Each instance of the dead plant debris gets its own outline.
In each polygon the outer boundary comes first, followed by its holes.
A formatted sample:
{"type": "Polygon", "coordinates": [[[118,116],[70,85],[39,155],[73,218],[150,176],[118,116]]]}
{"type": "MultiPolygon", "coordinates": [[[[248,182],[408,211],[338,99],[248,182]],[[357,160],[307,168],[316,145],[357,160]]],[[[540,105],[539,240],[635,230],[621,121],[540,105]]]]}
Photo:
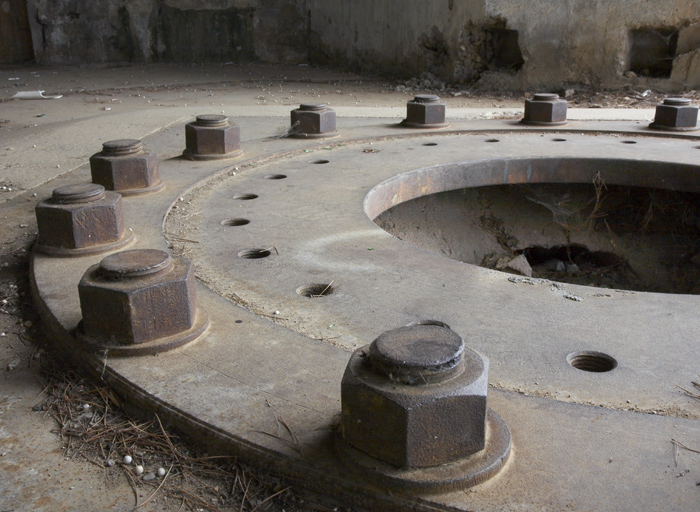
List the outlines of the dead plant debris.
{"type": "Polygon", "coordinates": [[[106,479],[125,477],[133,490],[136,502],[135,511],[150,503],[168,510],[211,511],[216,512],[237,511],[242,512],[285,511],[289,512],[313,510],[346,511],[351,509],[327,508],[304,497],[278,477],[271,475],[261,476],[230,456],[209,454],[165,427],[157,415],[147,421],[137,420],[126,413],[119,398],[112,389],[88,381],[63,363],[50,357],[42,358],[46,400],[34,407],[35,411],[52,417],[57,425],[55,431],[62,439],[64,456],[68,459],[81,458],[105,471],[106,479]]]}

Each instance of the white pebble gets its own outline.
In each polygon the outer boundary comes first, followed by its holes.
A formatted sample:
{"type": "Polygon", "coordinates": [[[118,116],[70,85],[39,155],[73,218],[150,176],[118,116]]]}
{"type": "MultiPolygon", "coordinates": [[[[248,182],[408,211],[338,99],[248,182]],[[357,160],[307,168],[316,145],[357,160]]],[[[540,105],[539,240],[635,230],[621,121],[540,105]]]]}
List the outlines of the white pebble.
{"type": "Polygon", "coordinates": [[[6,335],[6,333],[5,332],[1,332],[0,335],[0,337],[5,337],[6,335]]]}
{"type": "Polygon", "coordinates": [[[124,455],[123,462],[126,464],[131,464],[133,459],[132,458],[131,456],[127,455],[125,457],[124,455]]]}
{"type": "Polygon", "coordinates": [[[136,475],[140,475],[142,474],[144,470],[143,466],[139,465],[138,464],[135,468],[135,473],[136,475]]]}
{"type": "Polygon", "coordinates": [[[157,473],[158,477],[162,477],[166,474],[166,470],[164,468],[160,467],[157,469],[157,473]]]}

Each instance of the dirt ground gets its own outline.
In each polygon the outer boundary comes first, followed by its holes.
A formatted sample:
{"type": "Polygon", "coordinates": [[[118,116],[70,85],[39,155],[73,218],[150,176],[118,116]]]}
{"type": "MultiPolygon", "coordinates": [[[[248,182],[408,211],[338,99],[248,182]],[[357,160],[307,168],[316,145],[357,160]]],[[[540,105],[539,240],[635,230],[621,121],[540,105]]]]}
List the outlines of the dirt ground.
{"type": "MultiPolygon", "coordinates": [[[[3,181],[3,165],[0,169],[0,223],[0,464],[0,511],[48,510],[55,512],[73,510],[259,510],[346,510],[304,493],[268,474],[261,474],[228,460],[214,460],[158,424],[128,418],[108,391],[83,380],[61,364],[41,330],[41,323],[32,305],[28,287],[28,255],[37,233],[33,207],[47,190],[22,190],[21,198],[7,190],[12,184],[3,181]],[[175,470],[165,476],[156,475],[159,468],[175,470]],[[137,462],[144,466],[142,475],[136,475],[137,462]],[[135,460],[125,465],[124,454],[135,460]]],[[[213,66],[137,66],[86,68],[11,67],[0,70],[0,162],[13,152],[11,144],[25,136],[35,137],[39,146],[43,135],[77,118],[102,115],[112,109],[135,113],[148,104],[159,106],[216,106],[221,96],[234,94],[237,104],[254,108],[260,105],[294,105],[323,97],[331,106],[401,106],[417,92],[438,92],[450,107],[522,108],[523,93],[485,93],[449,87],[431,79],[430,87],[407,90],[405,84],[305,67],[255,66],[239,68],[213,66]],[[10,98],[18,91],[39,90],[65,95],[61,102],[23,102],[10,98]]],[[[619,93],[563,90],[572,107],[652,108],[662,96],[654,92],[630,90],[619,93]]]]}

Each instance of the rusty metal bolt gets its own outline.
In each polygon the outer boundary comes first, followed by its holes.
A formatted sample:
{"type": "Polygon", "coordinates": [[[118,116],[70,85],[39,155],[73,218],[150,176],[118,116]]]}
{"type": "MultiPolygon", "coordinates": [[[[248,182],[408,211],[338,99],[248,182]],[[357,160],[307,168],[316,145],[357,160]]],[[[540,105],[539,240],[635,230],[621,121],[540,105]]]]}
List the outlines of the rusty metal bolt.
{"type": "Polygon", "coordinates": [[[229,121],[228,117],[224,115],[209,114],[197,116],[195,122],[188,123],[185,127],[186,148],[182,156],[194,160],[204,160],[230,158],[240,154],[240,127],[236,124],[229,121]]]}
{"type": "Polygon", "coordinates": [[[421,468],[453,462],[483,450],[486,442],[488,360],[464,346],[464,342],[459,335],[445,326],[435,325],[414,325],[389,331],[379,336],[370,346],[357,350],[352,356],[342,380],[341,390],[342,412],[342,435],[344,442],[374,458],[400,468],[421,468]]]}
{"type": "Polygon", "coordinates": [[[116,191],[124,195],[134,195],[157,191],[163,186],[158,173],[158,158],[156,154],[144,149],[141,141],[134,139],[122,139],[103,143],[103,151],[90,156],[90,165],[93,182],[102,185],[108,190],[116,191]]]}
{"type": "Polygon", "coordinates": [[[191,329],[195,325],[196,305],[194,272],[192,263],[186,260],[174,260],[164,251],[149,249],[142,249],[119,252],[105,257],[100,264],[91,266],[81,279],[78,289],[83,319],[80,329],[84,336],[111,346],[142,344],[182,333],[191,329]]]}
{"type": "Polygon", "coordinates": [[[567,101],[560,98],[558,94],[544,93],[536,93],[532,99],[526,99],[525,104],[524,117],[521,122],[525,124],[544,125],[561,125],[566,123],[567,111],[567,101]]]}
{"type": "Polygon", "coordinates": [[[125,230],[123,216],[121,195],[114,192],[107,192],[102,185],[89,183],[63,186],[54,190],[52,197],[41,200],[35,208],[38,227],[37,249],[49,254],[70,255],[93,254],[113,249],[127,243],[132,236],[130,230],[125,230]]]}
{"type": "Polygon", "coordinates": [[[288,136],[302,138],[317,138],[332,137],[337,135],[336,124],[336,115],[335,111],[327,107],[326,104],[301,104],[299,108],[291,111],[291,127],[288,136]]]}
{"type": "Polygon", "coordinates": [[[663,103],[657,105],[654,120],[649,126],[654,129],[673,131],[694,131],[699,129],[698,124],[698,106],[691,104],[691,100],[687,98],[665,98],[663,103]]]}
{"type": "Polygon", "coordinates": [[[401,124],[402,126],[418,128],[437,128],[447,126],[445,120],[446,104],[440,101],[439,96],[426,94],[426,95],[416,95],[413,100],[407,102],[407,117],[401,124]]]}

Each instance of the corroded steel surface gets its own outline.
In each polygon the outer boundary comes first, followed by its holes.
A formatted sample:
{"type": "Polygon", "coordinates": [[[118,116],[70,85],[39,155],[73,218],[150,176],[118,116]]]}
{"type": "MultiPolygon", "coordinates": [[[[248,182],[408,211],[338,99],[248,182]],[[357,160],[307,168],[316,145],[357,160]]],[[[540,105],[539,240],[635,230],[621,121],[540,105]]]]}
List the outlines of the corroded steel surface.
{"type": "Polygon", "coordinates": [[[102,185],[107,189],[118,192],[123,195],[138,195],[158,191],[163,187],[163,183],[160,179],[158,171],[158,158],[157,154],[144,148],[141,140],[131,139],[120,139],[103,143],[103,151],[90,156],[90,165],[93,182],[102,185]]]}

